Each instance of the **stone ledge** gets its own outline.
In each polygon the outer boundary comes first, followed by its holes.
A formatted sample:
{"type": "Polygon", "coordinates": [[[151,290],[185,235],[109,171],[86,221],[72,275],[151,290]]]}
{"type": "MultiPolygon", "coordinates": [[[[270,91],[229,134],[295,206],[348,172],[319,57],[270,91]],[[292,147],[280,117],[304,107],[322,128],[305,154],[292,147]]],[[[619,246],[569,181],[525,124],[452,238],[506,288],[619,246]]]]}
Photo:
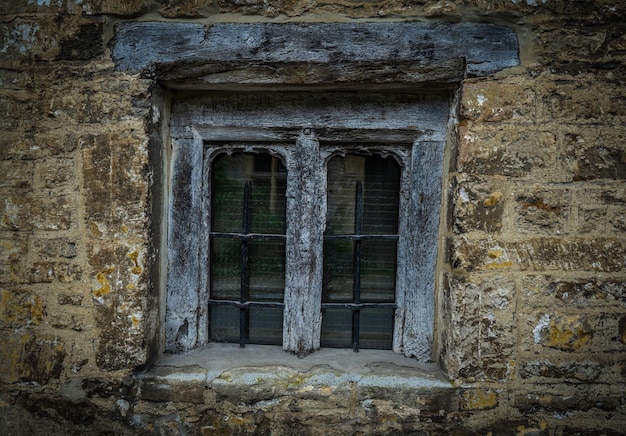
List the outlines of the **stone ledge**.
{"type": "Polygon", "coordinates": [[[360,402],[375,399],[385,399],[400,403],[419,401],[424,410],[438,410],[443,407],[440,403],[445,399],[445,409],[457,409],[451,402],[455,389],[434,364],[421,363],[389,351],[373,350],[363,350],[358,353],[342,349],[322,349],[302,359],[284,351],[278,346],[249,345],[243,349],[231,344],[211,344],[207,347],[182,355],[166,355],[151,370],[139,375],[140,398],[151,401],[168,402],[204,403],[207,390],[211,390],[219,401],[250,404],[275,400],[282,397],[318,398],[342,398],[347,401],[356,397],[360,402]]]}

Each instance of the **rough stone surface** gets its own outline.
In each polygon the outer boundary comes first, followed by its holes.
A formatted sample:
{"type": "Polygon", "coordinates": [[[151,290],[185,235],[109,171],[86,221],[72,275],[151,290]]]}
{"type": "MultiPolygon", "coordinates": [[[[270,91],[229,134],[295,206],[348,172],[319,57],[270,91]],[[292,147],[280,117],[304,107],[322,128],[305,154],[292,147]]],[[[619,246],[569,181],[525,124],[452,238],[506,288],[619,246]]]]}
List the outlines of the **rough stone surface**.
{"type": "MultiPolygon", "coordinates": [[[[0,433],[44,435],[229,434],[424,434],[621,435],[626,429],[626,105],[626,6],[623,1],[404,0],[12,0],[0,4],[0,433]],[[165,207],[169,182],[191,178],[186,168],[173,168],[169,134],[171,98],[209,88],[233,94],[263,89],[309,91],[309,83],[322,95],[351,87],[351,92],[449,92],[451,111],[445,145],[441,223],[436,244],[439,252],[435,280],[432,367],[415,370],[415,359],[391,365],[374,361],[355,372],[353,354],[340,349],[314,369],[296,369],[252,359],[230,358],[230,364],[219,370],[191,355],[162,356],[166,305],[179,303],[165,298],[167,244],[165,207]],[[494,50],[514,61],[494,68],[490,60],[494,50]],[[419,384],[437,374],[435,386],[419,384]],[[381,62],[380,50],[397,63],[381,62]]],[[[192,242],[199,222],[190,220],[176,238],[192,242]]],[[[379,130],[367,139],[374,143],[390,133],[379,130]]],[[[188,291],[197,294],[197,280],[188,291]]]]}

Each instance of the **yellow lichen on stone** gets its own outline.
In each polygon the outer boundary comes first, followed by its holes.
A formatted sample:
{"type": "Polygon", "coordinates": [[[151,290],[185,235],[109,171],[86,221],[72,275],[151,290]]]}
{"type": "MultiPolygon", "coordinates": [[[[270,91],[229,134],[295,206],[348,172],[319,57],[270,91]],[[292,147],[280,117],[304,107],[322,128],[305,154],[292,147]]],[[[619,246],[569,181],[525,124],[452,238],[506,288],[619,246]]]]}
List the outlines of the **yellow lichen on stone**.
{"type": "Polygon", "coordinates": [[[502,261],[504,262],[499,262],[491,263],[487,264],[487,268],[490,269],[497,269],[508,268],[512,266],[514,264],[510,261],[502,261]]]}
{"type": "Polygon", "coordinates": [[[26,291],[22,292],[15,292],[4,289],[0,289],[0,325],[18,328],[29,324],[38,325],[43,319],[43,304],[40,297],[35,294],[26,291]]]}
{"type": "Polygon", "coordinates": [[[486,265],[487,269],[499,269],[508,268],[512,266],[513,262],[509,261],[503,250],[499,249],[491,249],[493,250],[488,250],[487,255],[490,260],[497,260],[503,257],[505,258],[495,262],[489,261],[486,265]]]}
{"type": "Polygon", "coordinates": [[[131,269],[131,273],[137,275],[141,274],[143,271],[142,267],[139,265],[138,258],[139,254],[137,250],[127,254],[127,257],[133,261],[134,265],[135,266],[131,269]]]}
{"type": "Polygon", "coordinates": [[[497,191],[495,192],[494,192],[487,198],[483,201],[483,205],[486,207],[492,207],[499,203],[499,202],[503,196],[502,192],[497,191]]]}
{"type": "Polygon", "coordinates": [[[593,334],[590,328],[585,321],[579,316],[561,316],[550,320],[548,327],[548,334],[546,340],[545,345],[567,351],[574,351],[579,349],[583,346],[591,343],[593,334]]]}
{"type": "Polygon", "coordinates": [[[108,294],[112,291],[111,290],[110,285],[105,275],[111,274],[116,268],[112,267],[99,272],[96,276],[96,279],[101,286],[99,289],[94,290],[94,296],[98,298],[108,294]]]}
{"type": "Polygon", "coordinates": [[[497,406],[498,401],[498,397],[497,393],[493,391],[471,390],[463,393],[461,403],[461,407],[465,410],[480,410],[489,409],[497,406]]]}

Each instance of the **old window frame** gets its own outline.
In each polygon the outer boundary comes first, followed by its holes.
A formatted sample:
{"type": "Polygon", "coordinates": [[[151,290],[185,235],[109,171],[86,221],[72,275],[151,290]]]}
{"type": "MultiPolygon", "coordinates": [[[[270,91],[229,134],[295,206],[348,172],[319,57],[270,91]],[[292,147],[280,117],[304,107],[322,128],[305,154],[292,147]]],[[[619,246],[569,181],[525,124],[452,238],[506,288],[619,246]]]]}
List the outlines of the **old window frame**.
{"type": "Polygon", "coordinates": [[[288,224],[285,303],[284,321],[283,349],[302,355],[320,348],[323,232],[325,219],[326,167],[331,157],[339,153],[362,152],[393,155],[402,167],[398,256],[393,351],[425,361],[430,360],[434,333],[435,269],[438,254],[439,224],[445,141],[450,108],[449,93],[363,93],[344,90],[340,92],[307,93],[316,104],[296,103],[300,108],[279,109],[281,124],[268,128],[269,121],[263,118],[256,127],[254,120],[263,115],[249,112],[247,107],[237,108],[237,101],[255,98],[267,104],[272,98],[299,101],[303,94],[285,90],[276,97],[264,92],[246,93],[232,97],[232,102],[221,93],[207,93],[205,97],[193,95],[188,101],[183,92],[173,105],[172,142],[174,159],[172,173],[172,210],[170,222],[170,268],[168,302],[174,316],[181,314],[182,305],[190,316],[182,323],[172,323],[183,335],[171,329],[168,350],[173,352],[186,351],[208,343],[207,291],[207,270],[210,263],[206,251],[208,240],[200,240],[196,249],[200,252],[197,263],[177,254],[175,241],[183,241],[190,235],[205,235],[209,227],[210,205],[206,181],[210,179],[210,156],[229,149],[250,152],[257,150],[280,156],[288,169],[288,222],[303,219],[312,225],[302,233],[313,235],[299,242],[299,227],[288,224]],[[202,224],[195,229],[177,229],[179,219],[189,219],[189,208],[176,206],[176,202],[190,191],[200,205],[202,224]],[[370,110],[367,114],[351,113],[341,115],[341,110],[370,110]],[[317,113],[319,101],[335,101],[317,113]],[[203,175],[187,180],[184,173],[198,173],[199,166],[203,175]],[[309,176],[289,181],[289,177],[304,173],[309,176]],[[211,110],[211,97],[216,99],[216,111],[211,110]],[[337,107],[337,101],[344,101],[348,108],[337,107]],[[183,169],[179,178],[176,168],[180,163],[183,169]],[[186,211],[176,219],[176,209],[186,211]],[[324,110],[334,112],[330,119],[324,110]]]}
{"type": "MultiPolygon", "coordinates": [[[[520,63],[517,36],[513,30],[504,26],[482,23],[393,22],[377,23],[213,23],[119,22],[116,26],[111,49],[116,71],[128,74],[138,74],[152,84],[152,108],[146,112],[146,125],[150,134],[150,154],[153,183],[151,203],[152,217],[152,254],[145,264],[150,272],[150,291],[146,296],[146,342],[147,362],[154,363],[164,351],[177,352],[193,349],[197,338],[192,335],[172,346],[171,321],[181,333],[185,331],[188,321],[197,318],[196,310],[171,316],[167,307],[178,302],[198,303],[193,295],[172,296],[168,286],[170,276],[178,277],[186,284],[194,284],[198,279],[180,275],[176,265],[171,264],[168,224],[173,219],[182,219],[188,206],[195,207],[200,192],[191,192],[180,201],[170,195],[177,190],[170,185],[172,179],[181,175],[195,180],[198,166],[184,168],[197,157],[192,152],[186,162],[177,162],[176,151],[170,148],[169,110],[171,93],[188,90],[266,91],[292,89],[324,91],[330,89],[360,89],[415,92],[420,90],[449,89],[454,96],[451,106],[449,137],[446,141],[450,152],[454,153],[456,135],[454,131],[459,92],[465,77],[485,76],[520,63]]],[[[442,294],[435,317],[441,325],[437,337],[441,337],[453,314],[445,313],[446,296],[442,294]]],[[[199,268],[197,257],[178,251],[180,258],[199,268]]],[[[432,356],[434,360],[450,351],[435,345],[432,356]]],[[[199,223],[187,222],[182,225],[183,230],[193,230],[199,223]]],[[[422,265],[420,269],[429,271],[430,266],[422,265]]]]}

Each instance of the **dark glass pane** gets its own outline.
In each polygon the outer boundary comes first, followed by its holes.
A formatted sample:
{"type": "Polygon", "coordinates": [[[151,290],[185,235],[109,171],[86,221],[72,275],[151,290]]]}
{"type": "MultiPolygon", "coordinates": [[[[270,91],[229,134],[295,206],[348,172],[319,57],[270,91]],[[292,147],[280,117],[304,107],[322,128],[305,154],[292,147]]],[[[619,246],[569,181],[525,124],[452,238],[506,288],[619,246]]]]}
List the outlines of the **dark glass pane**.
{"type": "Polygon", "coordinates": [[[285,244],[284,240],[269,241],[253,241],[248,242],[249,250],[249,259],[248,266],[250,278],[250,282],[249,299],[255,301],[273,301],[282,302],[284,294],[285,266],[285,244]]]}
{"type": "Polygon", "coordinates": [[[359,340],[361,348],[378,349],[391,349],[393,340],[392,335],[393,330],[394,312],[394,308],[366,308],[361,310],[360,315],[360,331],[359,340]]]}
{"type": "Polygon", "coordinates": [[[390,157],[384,158],[377,155],[367,156],[349,155],[344,157],[338,156],[331,159],[328,164],[328,193],[326,235],[355,234],[357,181],[361,183],[362,189],[363,212],[362,221],[362,234],[397,234],[398,224],[400,168],[396,161],[390,157]]]}
{"type": "Polygon", "coordinates": [[[397,162],[391,157],[385,158],[378,156],[368,156],[365,163],[365,179],[363,185],[364,206],[363,229],[363,234],[396,234],[398,230],[399,194],[400,178],[400,168],[397,162]]]}
{"type": "Polygon", "coordinates": [[[353,300],[354,276],[353,261],[354,251],[354,241],[338,239],[324,241],[324,275],[323,298],[323,302],[350,302],[353,300]]]}
{"type": "Polygon", "coordinates": [[[322,324],[320,344],[323,347],[348,348],[352,346],[351,340],[352,336],[352,310],[348,309],[342,309],[328,308],[323,310],[322,319],[322,324]]]}
{"type": "Polygon", "coordinates": [[[282,308],[251,307],[249,311],[249,343],[269,345],[278,345],[282,344],[283,311],[282,308]]]}
{"type": "Polygon", "coordinates": [[[249,183],[249,197],[248,212],[249,216],[248,231],[255,233],[264,233],[281,234],[285,233],[286,181],[286,171],[280,160],[268,154],[235,153],[231,155],[223,154],[216,157],[212,164],[211,192],[212,196],[211,217],[211,230],[217,232],[244,232],[243,213],[244,186],[249,183]]]}
{"type": "MultiPolygon", "coordinates": [[[[324,242],[324,264],[323,303],[394,303],[395,299],[400,174],[400,167],[394,159],[377,156],[349,156],[332,158],[328,165],[328,194],[327,227],[324,242]],[[390,239],[381,239],[371,235],[387,235],[395,237],[390,239]]],[[[359,310],[359,348],[390,349],[392,345],[394,308],[390,307],[368,307],[359,310]]],[[[324,308],[321,345],[332,347],[352,347],[352,331],[357,325],[354,321],[355,311],[349,308],[324,308]]]]}
{"type": "Polygon", "coordinates": [[[366,240],[361,242],[361,261],[360,265],[361,279],[361,302],[395,302],[396,266],[397,241],[385,240],[366,240]]]}
{"type": "Polygon", "coordinates": [[[239,342],[239,309],[228,306],[221,305],[219,306],[212,306],[210,309],[210,320],[209,339],[214,342],[239,342]]]}
{"type": "Polygon", "coordinates": [[[210,298],[215,299],[239,300],[240,296],[241,282],[240,276],[241,260],[241,242],[238,240],[214,237],[211,239],[210,266],[210,272],[211,288],[210,298]]]}

